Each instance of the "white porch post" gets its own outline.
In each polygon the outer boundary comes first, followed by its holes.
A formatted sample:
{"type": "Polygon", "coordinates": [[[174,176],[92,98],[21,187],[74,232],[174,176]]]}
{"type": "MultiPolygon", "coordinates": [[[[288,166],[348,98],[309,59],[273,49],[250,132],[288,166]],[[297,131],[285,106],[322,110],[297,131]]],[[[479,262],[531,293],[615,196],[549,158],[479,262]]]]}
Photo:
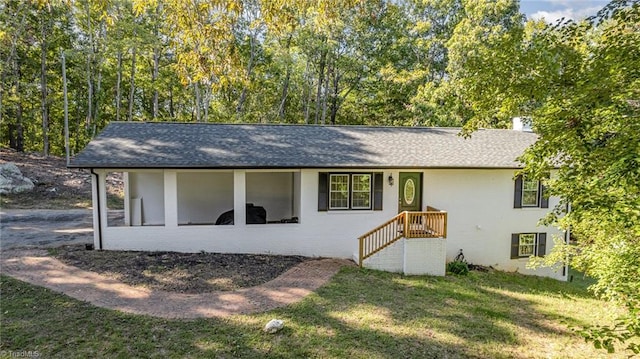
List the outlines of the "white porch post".
{"type": "Polygon", "coordinates": [[[130,198],[129,179],[129,174],[128,172],[124,172],[122,173],[123,177],[123,183],[124,189],[123,193],[124,197],[124,208],[123,206],[124,214],[124,225],[126,226],[130,226],[131,224],[130,198]]]}
{"type": "Polygon", "coordinates": [[[177,171],[168,171],[164,170],[164,199],[165,227],[178,227],[177,198],[177,171]]]}
{"type": "Polygon", "coordinates": [[[102,200],[101,192],[104,190],[105,182],[103,173],[94,171],[96,175],[91,175],[92,181],[92,199],[93,225],[94,249],[100,249],[100,234],[104,226],[100,225],[105,222],[99,217],[103,214],[106,214],[106,204],[104,200],[102,200]]]}
{"type": "Polygon", "coordinates": [[[243,170],[235,170],[234,173],[233,189],[234,193],[234,225],[246,226],[246,172],[243,170]]]}

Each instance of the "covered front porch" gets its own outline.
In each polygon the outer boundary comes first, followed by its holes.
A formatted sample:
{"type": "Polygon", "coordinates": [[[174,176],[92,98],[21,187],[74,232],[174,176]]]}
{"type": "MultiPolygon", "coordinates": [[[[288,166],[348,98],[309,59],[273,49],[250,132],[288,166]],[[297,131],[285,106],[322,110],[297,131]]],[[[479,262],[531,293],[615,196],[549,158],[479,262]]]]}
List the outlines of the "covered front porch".
{"type": "MultiPolygon", "coordinates": [[[[318,205],[321,170],[312,169],[93,169],[94,245],[95,249],[195,252],[274,254],[350,258],[357,249],[355,238],[396,214],[397,189],[386,181],[380,201],[385,203],[384,210],[374,209],[321,211],[318,205]],[[116,205],[108,199],[107,176],[114,172],[121,172],[124,180],[123,201],[116,205]],[[250,218],[249,207],[264,209],[259,221],[250,218]]],[[[387,176],[397,176],[397,172],[387,172],[387,176]]],[[[363,169],[362,174],[374,171],[363,169]]],[[[374,196],[372,187],[371,202],[374,196]]]]}
{"type": "Polygon", "coordinates": [[[277,238],[280,232],[293,230],[300,222],[301,193],[301,175],[299,170],[192,170],[114,169],[114,170],[93,170],[94,229],[94,245],[96,249],[155,250],[169,250],[185,252],[209,251],[226,252],[268,252],[274,250],[269,246],[251,245],[252,249],[242,239],[253,235],[241,233],[261,232],[277,238]],[[107,176],[115,172],[121,173],[123,180],[122,201],[114,201],[109,195],[107,176]],[[237,237],[232,243],[227,243],[230,237],[237,237]],[[249,227],[257,227],[254,231],[249,227]]]}

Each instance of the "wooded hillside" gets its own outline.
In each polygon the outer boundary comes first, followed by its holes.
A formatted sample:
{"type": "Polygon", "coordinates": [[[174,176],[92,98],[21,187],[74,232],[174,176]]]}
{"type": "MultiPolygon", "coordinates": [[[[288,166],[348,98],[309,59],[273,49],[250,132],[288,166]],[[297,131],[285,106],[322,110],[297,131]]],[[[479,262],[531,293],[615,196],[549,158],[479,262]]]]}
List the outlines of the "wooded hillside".
{"type": "Polygon", "coordinates": [[[492,35],[500,37],[513,31],[522,31],[525,19],[519,12],[517,1],[483,2],[457,0],[355,1],[249,1],[107,0],[1,0],[0,4],[1,116],[1,143],[16,149],[62,155],[64,151],[64,105],[62,57],[65,57],[71,153],[77,153],[108,121],[187,121],[391,125],[431,125],[460,126],[468,120],[470,107],[447,95],[431,98],[433,90],[449,77],[451,52],[467,53],[468,49],[458,49],[463,39],[473,34],[462,32],[470,26],[489,29],[492,35]]]}

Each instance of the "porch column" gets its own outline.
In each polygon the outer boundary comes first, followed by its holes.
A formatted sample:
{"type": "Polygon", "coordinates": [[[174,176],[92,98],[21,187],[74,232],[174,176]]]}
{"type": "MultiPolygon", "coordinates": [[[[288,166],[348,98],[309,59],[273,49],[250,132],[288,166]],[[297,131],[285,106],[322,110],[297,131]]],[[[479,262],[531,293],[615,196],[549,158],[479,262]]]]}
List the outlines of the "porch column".
{"type": "Polygon", "coordinates": [[[245,170],[235,170],[234,173],[233,189],[234,193],[234,225],[239,226],[246,226],[246,174],[245,170]]]}
{"type": "Polygon", "coordinates": [[[107,215],[106,196],[106,180],[105,182],[106,173],[99,170],[95,171],[96,176],[92,175],[92,201],[93,223],[94,249],[102,249],[100,245],[100,236],[106,226],[107,215]]]}
{"type": "Polygon", "coordinates": [[[178,223],[177,202],[177,171],[168,171],[164,170],[164,207],[165,227],[177,227],[178,223]]]}
{"type": "Polygon", "coordinates": [[[130,200],[129,177],[129,172],[122,172],[123,179],[123,183],[124,189],[123,187],[124,203],[124,226],[131,226],[131,219],[130,200]]]}

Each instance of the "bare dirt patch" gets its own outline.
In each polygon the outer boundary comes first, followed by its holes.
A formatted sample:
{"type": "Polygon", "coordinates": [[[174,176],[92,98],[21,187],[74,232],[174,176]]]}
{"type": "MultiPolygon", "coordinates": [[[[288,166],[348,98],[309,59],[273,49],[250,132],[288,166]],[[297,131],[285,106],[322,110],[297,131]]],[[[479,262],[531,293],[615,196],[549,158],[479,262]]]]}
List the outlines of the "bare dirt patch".
{"type": "MultiPolygon", "coordinates": [[[[0,198],[2,207],[8,209],[58,209],[89,208],[91,204],[91,175],[88,170],[70,169],[66,167],[66,160],[60,157],[52,156],[45,157],[37,153],[31,153],[17,152],[11,149],[0,148],[0,163],[14,162],[24,176],[32,180],[36,187],[31,191],[4,195],[0,198]]],[[[107,179],[110,197],[122,198],[123,184],[122,175],[113,173],[107,179]]]]}
{"type": "Polygon", "coordinates": [[[265,283],[273,279],[299,263],[311,259],[303,256],[286,256],[208,253],[148,252],[130,251],[99,251],[85,250],[84,246],[73,245],[52,249],[51,254],[64,263],[84,270],[96,272],[118,281],[134,286],[141,286],[149,289],[191,294],[205,293],[216,291],[230,291],[265,283]]]}

